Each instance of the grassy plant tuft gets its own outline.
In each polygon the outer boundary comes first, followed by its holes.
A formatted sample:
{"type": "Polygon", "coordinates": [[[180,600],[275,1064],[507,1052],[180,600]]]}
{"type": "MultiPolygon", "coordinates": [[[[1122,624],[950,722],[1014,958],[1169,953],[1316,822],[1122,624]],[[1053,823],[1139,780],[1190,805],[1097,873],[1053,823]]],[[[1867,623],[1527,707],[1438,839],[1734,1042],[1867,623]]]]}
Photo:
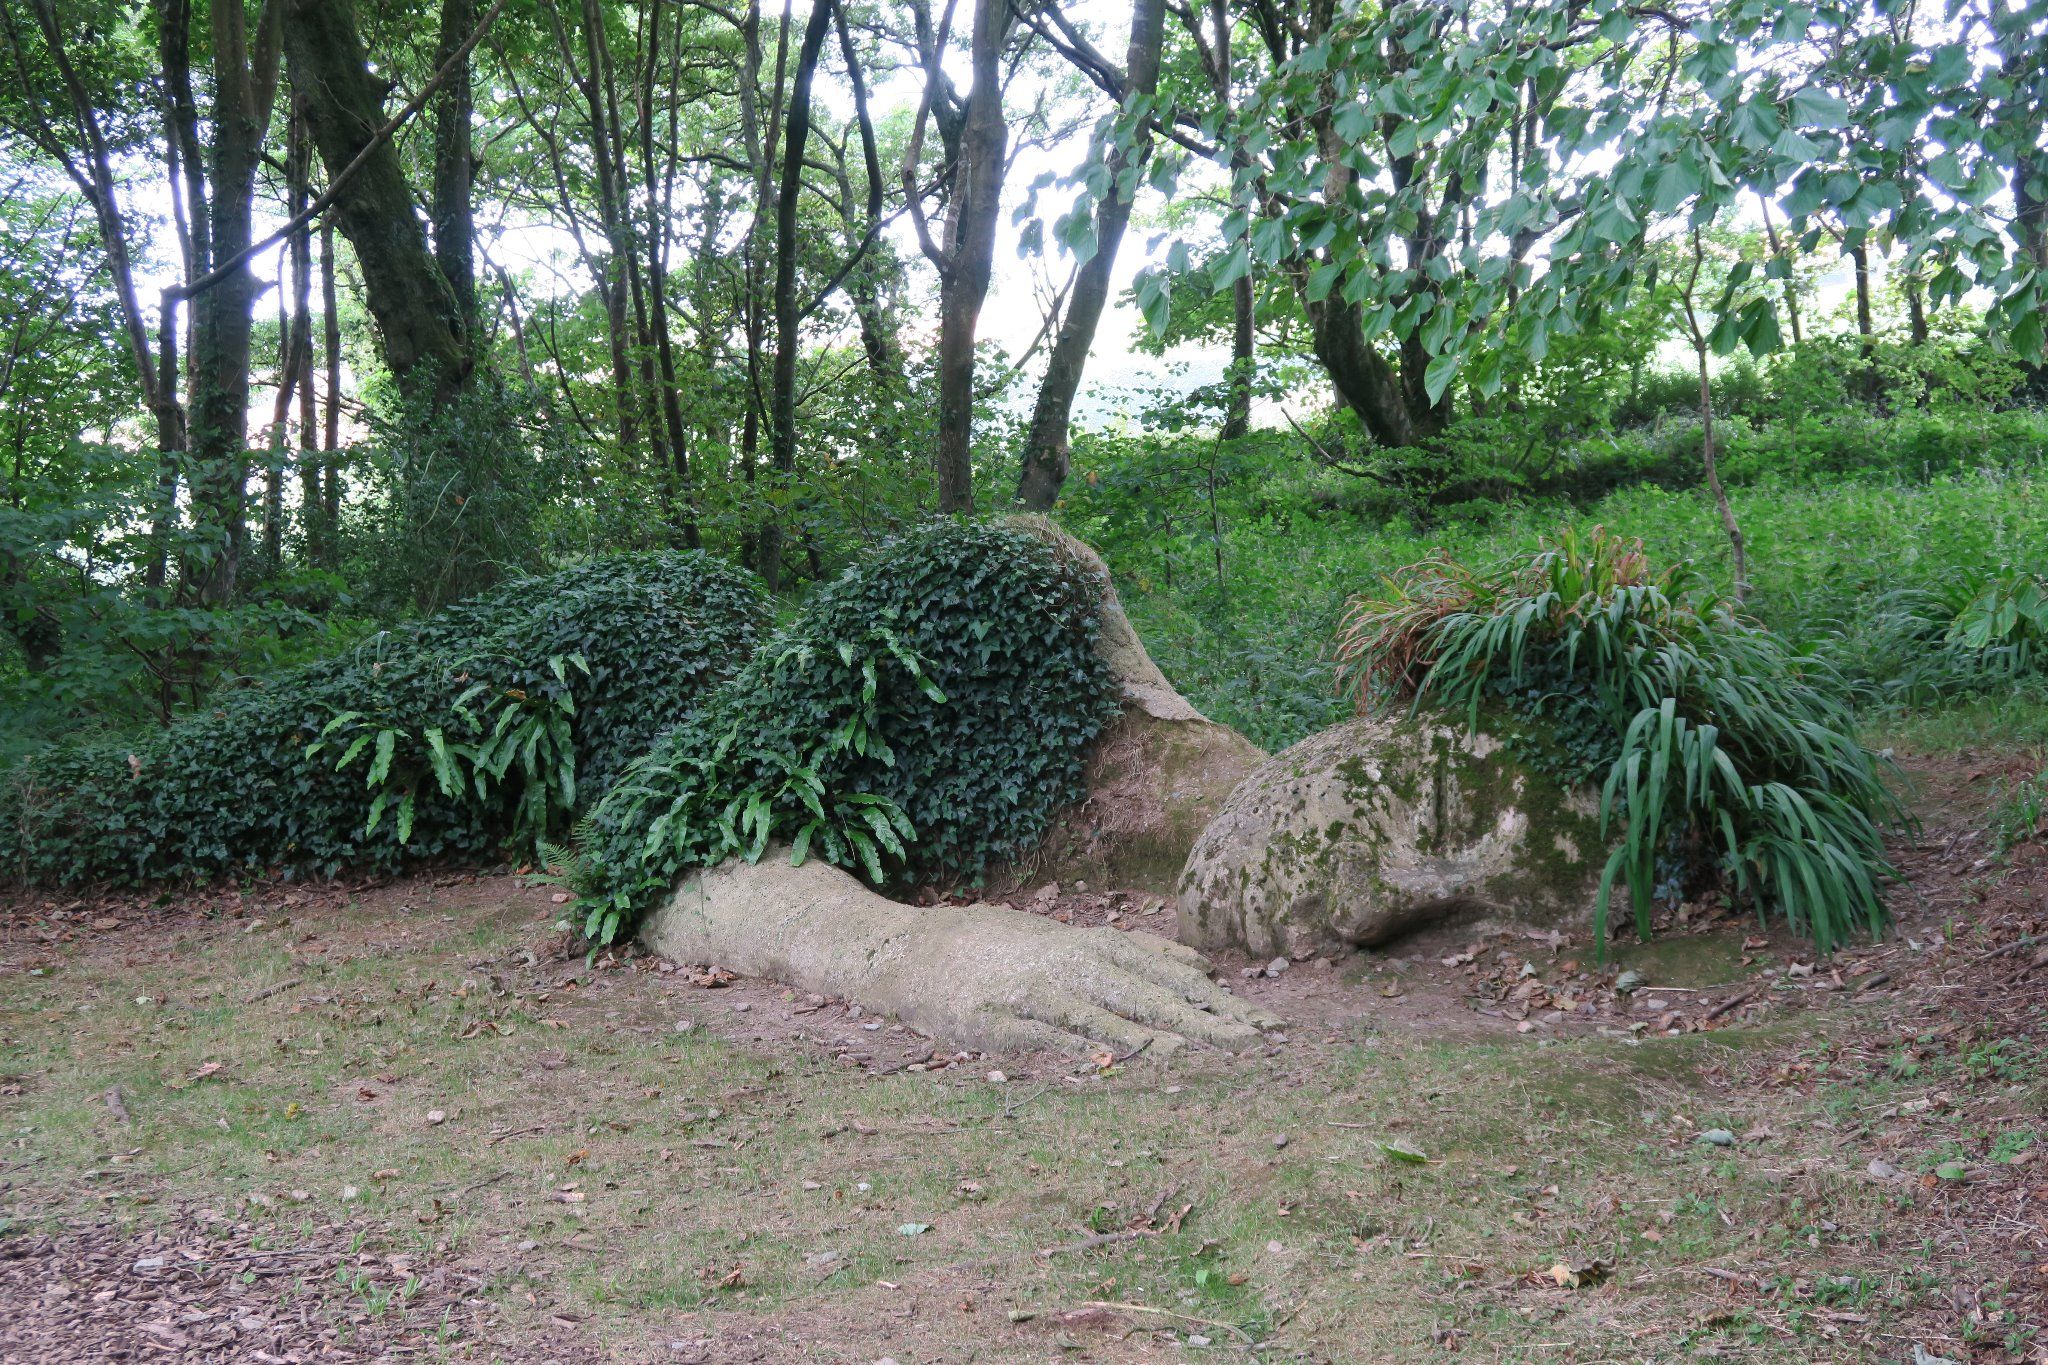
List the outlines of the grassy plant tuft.
{"type": "Polygon", "coordinates": [[[1883,779],[1883,764],[1858,742],[1847,692],[1828,667],[1747,618],[1685,562],[1657,570],[1640,544],[1599,529],[1565,532],[1539,551],[1479,570],[1437,554],[1387,576],[1377,591],[1354,600],[1338,636],[1339,679],[1362,711],[1405,702],[1464,710],[1476,726],[1482,706],[1494,700],[1555,725],[1598,719],[1604,727],[1602,818],[1620,837],[1604,873],[1595,914],[1596,934],[1604,945],[1613,889],[1627,884],[1639,933],[1647,938],[1659,889],[1695,892],[1715,881],[1765,914],[1774,911],[1826,953],[1860,930],[1875,932],[1885,923],[1880,888],[1893,874],[1883,850],[1883,825],[1904,815],[1883,779]]]}

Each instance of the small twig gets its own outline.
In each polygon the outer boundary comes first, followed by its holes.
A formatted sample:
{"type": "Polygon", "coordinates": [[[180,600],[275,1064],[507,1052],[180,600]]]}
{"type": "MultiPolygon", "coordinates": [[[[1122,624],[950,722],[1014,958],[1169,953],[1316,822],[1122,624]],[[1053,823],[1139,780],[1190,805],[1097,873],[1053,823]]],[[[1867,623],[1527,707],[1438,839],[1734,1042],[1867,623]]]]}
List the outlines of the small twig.
{"type": "Polygon", "coordinates": [[[1972,957],[1959,964],[1958,968],[1966,968],[2034,945],[2038,941],[2031,935],[2022,935],[2021,937],[2000,947],[1972,957]]]}
{"type": "Polygon", "coordinates": [[[1128,1311],[1166,1316],[1190,1323],[1220,1328],[1230,1332],[1248,1345],[1253,1344],[1253,1339],[1235,1324],[1220,1320],[1205,1319],[1150,1306],[1123,1302],[1101,1301],[1088,1301],[1081,1306],[1121,1311],[1128,1311]]]}
{"type": "Polygon", "coordinates": [[[1058,1255],[1090,1250],[1109,1245],[1156,1235],[1156,1229],[1146,1228],[1131,1228],[1108,1233],[1096,1234],[1072,1243],[1056,1247],[1040,1249],[1036,1254],[1040,1259],[1049,1259],[1058,1255]]]}
{"type": "Polygon", "coordinates": [[[1125,1053],[1113,1057],[1108,1066],[1119,1065],[1135,1057],[1146,1050],[1151,1045],[1153,1038],[1147,1037],[1136,1046],[1125,1053]]]}
{"type": "Polygon", "coordinates": [[[512,1176],[514,1172],[507,1170],[502,1170],[494,1174],[473,1182],[455,1191],[449,1198],[458,1200],[478,1190],[512,1176]]]}
{"type": "Polygon", "coordinates": [[[1744,993],[1734,996],[1709,1010],[1704,1017],[1704,1022],[1712,1022],[1757,998],[1762,992],[1762,988],[1758,987],[1744,993]]]}
{"type": "Polygon", "coordinates": [[[1005,1106],[1001,1116],[1005,1121],[1015,1118],[1021,1109],[1046,1092],[1049,1087],[1043,1085],[1005,1106]]]}
{"type": "MultiPolygon", "coordinates": [[[[215,1265],[263,1259],[331,1256],[337,1254],[323,1247],[302,1249],[276,1249],[233,1254],[224,1256],[203,1256],[191,1265],[215,1265]]],[[[163,1270],[187,1268],[168,1263],[163,1270]]]]}
{"type": "Polygon", "coordinates": [[[1153,1202],[1146,1211],[1145,1220],[1147,1224],[1155,1223],[1160,1209],[1182,1189],[1178,1183],[1162,1191],[1153,1202]]]}
{"type": "Polygon", "coordinates": [[[254,1004],[305,984],[302,978],[295,977],[258,991],[248,997],[246,1004],[254,1004]]]}
{"type": "Polygon", "coordinates": [[[876,1068],[868,1074],[878,1076],[892,1075],[905,1070],[910,1066],[928,1064],[936,1054],[936,1048],[929,1048],[921,1055],[886,1067],[876,1068]]]}

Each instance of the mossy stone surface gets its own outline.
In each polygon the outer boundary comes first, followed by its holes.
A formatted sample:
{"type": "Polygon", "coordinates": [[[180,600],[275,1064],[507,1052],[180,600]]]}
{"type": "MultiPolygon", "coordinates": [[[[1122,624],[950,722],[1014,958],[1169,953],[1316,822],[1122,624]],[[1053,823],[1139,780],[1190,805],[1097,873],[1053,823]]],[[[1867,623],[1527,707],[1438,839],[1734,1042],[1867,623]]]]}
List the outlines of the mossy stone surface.
{"type": "Polygon", "coordinates": [[[1476,911],[1546,926],[1588,914],[1605,854],[1595,802],[1589,793],[1567,791],[1518,762],[1500,740],[1452,720],[1423,715],[1358,719],[1317,734],[1259,766],[1238,786],[1196,844],[1183,870],[1178,895],[1180,938],[1191,945],[1298,954],[1377,944],[1452,913],[1476,911]]]}

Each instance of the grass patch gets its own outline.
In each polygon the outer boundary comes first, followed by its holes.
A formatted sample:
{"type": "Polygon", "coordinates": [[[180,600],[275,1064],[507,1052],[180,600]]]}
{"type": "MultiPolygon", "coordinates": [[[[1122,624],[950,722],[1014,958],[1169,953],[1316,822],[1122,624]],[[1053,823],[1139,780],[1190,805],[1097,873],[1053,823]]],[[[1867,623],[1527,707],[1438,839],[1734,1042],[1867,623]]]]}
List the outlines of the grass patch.
{"type": "MultiPolygon", "coordinates": [[[[1655,1040],[1451,1041],[1376,1031],[1233,1062],[1211,1054],[1107,1073],[1027,1061],[993,1084],[983,1064],[936,1073],[866,1074],[798,1042],[751,1044],[749,1020],[799,1007],[768,995],[745,1017],[714,993],[647,972],[594,970],[527,952],[559,911],[502,883],[460,904],[391,891],[370,905],[83,938],[23,957],[0,980],[0,1067],[21,1089],[0,1102],[13,1232],[107,1212],[141,1226],[194,1206],[252,1220],[285,1245],[315,1223],[342,1222],[367,1246],[420,1263],[482,1263],[507,1332],[540,1337],[570,1319],[579,1337],[616,1349],[779,1325],[807,1339],[873,1350],[1038,1354],[1111,1341],[1074,1314],[1089,1303],[1121,1304],[1119,1327],[1363,1358],[1408,1358],[1424,1343],[1484,1339],[1490,1352],[1657,1351],[1739,1341],[1767,1358],[1810,1359],[1827,1341],[1805,1298],[1701,1323],[1700,1266],[1789,1265],[1805,1285],[1860,1276],[1853,1300],[1882,1319],[1906,1272],[1881,1269],[1893,1210],[1809,1122],[1899,1083],[1866,1077],[1817,1106],[1798,1091],[1729,1090],[1728,1071],[1785,1043],[1774,1030],[1655,1040]],[[1786,1134],[1724,1150],[1695,1140],[1708,1126],[1786,1134]],[[1164,1232],[1094,1246],[1155,1208],[1164,1232]],[[1586,1269],[1575,1291],[1543,1279],[1558,1264],[1586,1269]],[[1424,1164],[1390,1159],[1381,1144],[1399,1141],[1427,1154],[1424,1164]],[[118,1084],[130,1122],[115,1118],[103,1096],[118,1084]]],[[[357,1312],[407,1315],[403,1286],[364,1284],[357,1312]]],[[[1989,1073],[2022,1059],[1987,1053],[1953,1063],[1989,1073]]]]}

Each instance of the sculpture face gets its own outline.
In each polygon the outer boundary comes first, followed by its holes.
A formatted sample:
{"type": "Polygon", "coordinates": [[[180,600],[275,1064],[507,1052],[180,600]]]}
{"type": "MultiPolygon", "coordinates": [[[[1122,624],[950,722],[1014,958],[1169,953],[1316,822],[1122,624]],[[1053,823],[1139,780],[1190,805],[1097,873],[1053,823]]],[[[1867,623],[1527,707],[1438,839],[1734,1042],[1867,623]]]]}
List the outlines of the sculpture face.
{"type": "Polygon", "coordinates": [[[1566,792],[1516,764],[1499,741],[1454,723],[1403,718],[1357,720],[1318,734],[1260,766],[1238,787],[1198,842],[1183,872],[1179,904],[1181,941],[1204,947],[1235,946],[1257,954],[1301,954],[1380,944],[1427,923],[1474,911],[1540,923],[1587,911],[1600,867],[1586,852],[1600,847],[1596,809],[1585,796],[1566,792]]]}

